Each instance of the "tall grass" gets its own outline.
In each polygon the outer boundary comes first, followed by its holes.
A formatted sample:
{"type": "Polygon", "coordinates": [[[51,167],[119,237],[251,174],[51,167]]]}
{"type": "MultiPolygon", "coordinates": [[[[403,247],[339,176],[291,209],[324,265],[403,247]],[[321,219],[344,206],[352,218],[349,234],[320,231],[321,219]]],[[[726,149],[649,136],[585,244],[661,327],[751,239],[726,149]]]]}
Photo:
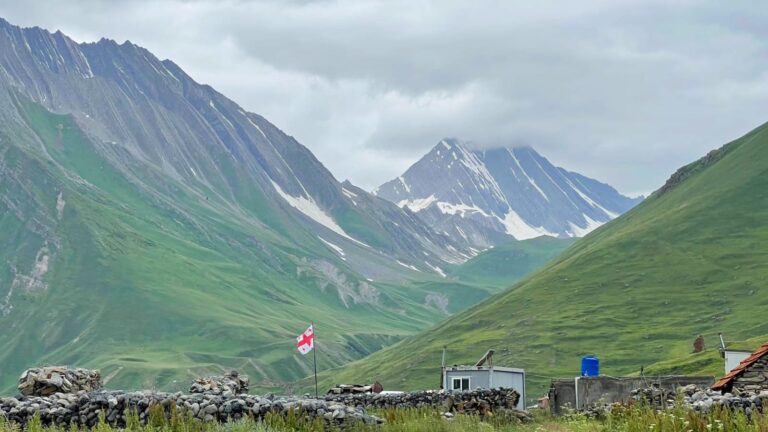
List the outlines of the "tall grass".
{"type": "MultiPolygon", "coordinates": [[[[349,424],[342,428],[336,425],[328,425],[321,419],[310,419],[292,411],[286,415],[270,414],[260,421],[249,418],[227,424],[207,423],[173,412],[167,415],[160,410],[152,411],[146,424],[141,424],[135,412],[128,415],[126,427],[122,431],[131,432],[372,432],[603,432],[768,432],[768,417],[755,411],[750,415],[725,409],[717,409],[709,413],[701,413],[678,407],[663,412],[642,406],[616,406],[602,418],[596,419],[577,414],[562,418],[553,418],[546,415],[537,415],[533,423],[522,424],[512,417],[497,415],[482,419],[476,416],[458,415],[448,421],[435,409],[395,409],[381,410],[373,413],[386,421],[383,425],[349,424]]],[[[5,421],[0,415],[0,432],[83,432],[77,426],[44,426],[36,417],[23,428],[5,421]]],[[[98,423],[92,430],[96,432],[118,432],[101,416],[98,423]]]]}

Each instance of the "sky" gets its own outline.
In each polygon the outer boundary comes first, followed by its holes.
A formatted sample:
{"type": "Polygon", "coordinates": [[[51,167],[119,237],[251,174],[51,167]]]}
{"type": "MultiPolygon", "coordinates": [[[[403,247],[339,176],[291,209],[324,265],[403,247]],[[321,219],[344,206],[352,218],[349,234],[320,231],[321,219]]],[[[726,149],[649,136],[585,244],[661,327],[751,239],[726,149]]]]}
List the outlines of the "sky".
{"type": "Polygon", "coordinates": [[[129,40],[177,63],[198,82],[209,84],[250,111],[259,113],[307,146],[339,180],[347,179],[369,190],[402,173],[445,136],[471,141],[478,148],[529,145],[558,165],[605,182],[630,195],[646,194],[661,186],[673,171],[768,120],[768,9],[758,1],[657,0],[509,1],[400,0],[382,1],[344,0],[120,0],[0,0],[0,16],[14,24],[60,30],[81,43],[107,37],[121,42],[129,40]]]}

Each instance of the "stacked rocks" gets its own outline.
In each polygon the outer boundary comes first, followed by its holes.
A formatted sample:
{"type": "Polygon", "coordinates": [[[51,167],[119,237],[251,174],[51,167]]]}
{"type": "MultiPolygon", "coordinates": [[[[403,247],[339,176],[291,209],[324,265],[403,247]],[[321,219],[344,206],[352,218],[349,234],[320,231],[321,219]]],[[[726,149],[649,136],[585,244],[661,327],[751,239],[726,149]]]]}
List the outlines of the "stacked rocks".
{"type": "Polygon", "coordinates": [[[18,389],[23,396],[47,396],[57,393],[75,393],[79,391],[91,391],[100,389],[102,385],[100,373],[98,370],[93,370],[78,368],[77,369],[65,367],[41,367],[26,370],[20,377],[19,382],[18,389]]]}
{"type": "Polygon", "coordinates": [[[633,401],[642,403],[655,408],[661,409],[674,406],[676,395],[664,389],[657,386],[650,387],[631,390],[630,396],[633,401]]]}
{"type": "Polygon", "coordinates": [[[708,412],[717,406],[722,407],[727,407],[733,410],[744,411],[748,414],[757,411],[762,411],[764,406],[768,403],[768,391],[764,390],[757,392],[742,391],[734,393],[724,393],[706,388],[700,388],[693,386],[689,386],[683,389],[683,403],[687,406],[698,411],[708,412]]]}
{"type": "Polygon", "coordinates": [[[450,393],[429,391],[397,394],[375,393],[337,395],[333,394],[326,395],[325,399],[329,401],[339,401],[355,406],[368,408],[372,407],[379,408],[406,408],[439,407],[443,412],[474,414],[483,416],[495,411],[514,410],[520,398],[520,394],[513,389],[482,389],[471,391],[450,393]]]}
{"type": "Polygon", "coordinates": [[[188,415],[205,422],[221,422],[234,421],[249,416],[257,420],[262,419],[269,413],[286,414],[290,411],[307,418],[323,418],[329,423],[340,425],[352,422],[364,422],[370,424],[377,424],[382,422],[378,417],[367,415],[363,409],[350,406],[342,402],[288,397],[260,397],[244,394],[228,396],[198,393],[194,394],[147,392],[103,391],[89,392],[81,391],[75,394],[56,393],[47,397],[0,398],[0,415],[13,422],[24,425],[37,413],[44,425],[68,425],[72,423],[86,427],[92,427],[98,423],[100,413],[104,413],[106,422],[114,427],[122,428],[126,426],[127,416],[134,411],[142,423],[146,423],[153,408],[169,418],[174,408],[180,415],[188,415]]]}
{"type": "MultiPolygon", "coordinates": [[[[708,412],[717,407],[725,407],[739,411],[744,411],[748,414],[756,411],[761,411],[768,402],[768,391],[752,392],[742,391],[735,393],[724,393],[706,388],[701,388],[694,385],[690,385],[680,389],[680,399],[683,406],[697,411],[708,412]]],[[[657,388],[632,390],[632,400],[644,403],[659,410],[674,406],[677,402],[678,395],[662,391],[657,388]]]]}
{"type": "Polygon", "coordinates": [[[377,383],[369,385],[351,384],[339,384],[328,390],[328,394],[337,394],[374,393],[380,393],[384,390],[380,383],[376,382],[377,383]]]}
{"type": "Polygon", "coordinates": [[[745,370],[734,378],[732,387],[735,391],[751,393],[758,393],[762,391],[768,391],[768,356],[764,356],[754,362],[745,370]]]}
{"type": "Polygon", "coordinates": [[[190,387],[190,393],[196,393],[222,395],[228,397],[233,395],[247,393],[249,388],[249,378],[245,375],[241,375],[236,371],[232,371],[224,376],[214,376],[196,379],[190,387]]]}

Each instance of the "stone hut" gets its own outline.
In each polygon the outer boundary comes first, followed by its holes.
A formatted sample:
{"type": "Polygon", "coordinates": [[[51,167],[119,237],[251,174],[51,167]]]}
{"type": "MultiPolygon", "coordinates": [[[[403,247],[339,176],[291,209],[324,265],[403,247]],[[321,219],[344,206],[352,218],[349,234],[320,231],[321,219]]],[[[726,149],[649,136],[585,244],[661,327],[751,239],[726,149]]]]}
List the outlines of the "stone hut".
{"type": "Polygon", "coordinates": [[[745,359],[736,367],[729,372],[712,386],[712,390],[719,390],[723,392],[742,393],[758,393],[762,391],[768,391],[768,343],[767,342],[745,359]]]}

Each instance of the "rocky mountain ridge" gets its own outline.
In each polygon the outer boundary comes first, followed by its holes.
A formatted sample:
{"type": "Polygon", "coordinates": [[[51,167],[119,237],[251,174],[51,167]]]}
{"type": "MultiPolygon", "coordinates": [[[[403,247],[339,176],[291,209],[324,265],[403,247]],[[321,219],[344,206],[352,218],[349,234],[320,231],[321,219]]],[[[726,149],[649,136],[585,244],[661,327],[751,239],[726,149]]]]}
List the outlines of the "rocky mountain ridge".
{"type": "MultiPolygon", "coordinates": [[[[445,268],[467,260],[474,252],[427,226],[418,216],[350,184],[337,181],[306,147],[257,114],[250,113],[209,86],[197,83],[172,61],[159,59],[140,46],[103,39],[94,43],[77,43],[60,32],[16,27],[0,19],[0,143],[0,263],[0,326],[12,330],[0,333],[0,367],[20,373],[28,363],[80,363],[102,369],[117,385],[133,388],[172,384],[191,371],[204,376],[220,368],[245,370],[261,388],[279,387],[308,373],[307,366],[292,348],[293,334],[315,320],[329,354],[320,361],[336,366],[376,350],[430,324],[489,294],[496,288],[445,280],[445,268]]],[[[11,373],[0,379],[0,388],[9,386],[11,373]]]]}
{"type": "Polygon", "coordinates": [[[454,139],[443,139],[426,155],[399,177],[379,187],[374,193],[416,213],[430,225],[463,243],[475,248],[486,248],[513,238],[520,240],[546,235],[556,237],[581,237],[633,207],[643,198],[627,198],[608,185],[555,166],[530,147],[501,148],[485,150],[473,150],[471,144],[454,139]]]}

